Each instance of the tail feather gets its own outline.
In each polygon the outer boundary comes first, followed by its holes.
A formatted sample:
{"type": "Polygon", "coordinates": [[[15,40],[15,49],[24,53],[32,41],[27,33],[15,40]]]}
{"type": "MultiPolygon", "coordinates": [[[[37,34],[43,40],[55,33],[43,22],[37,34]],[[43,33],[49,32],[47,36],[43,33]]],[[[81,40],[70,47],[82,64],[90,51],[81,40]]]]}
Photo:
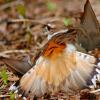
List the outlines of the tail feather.
{"type": "Polygon", "coordinates": [[[89,1],[90,0],[87,0],[87,1],[84,7],[84,12],[82,17],[81,18],[80,28],[83,30],[79,31],[78,38],[79,45],[80,43],[82,46],[83,47],[88,51],[89,51],[98,47],[100,47],[100,26],[93,10],[89,1]]]}

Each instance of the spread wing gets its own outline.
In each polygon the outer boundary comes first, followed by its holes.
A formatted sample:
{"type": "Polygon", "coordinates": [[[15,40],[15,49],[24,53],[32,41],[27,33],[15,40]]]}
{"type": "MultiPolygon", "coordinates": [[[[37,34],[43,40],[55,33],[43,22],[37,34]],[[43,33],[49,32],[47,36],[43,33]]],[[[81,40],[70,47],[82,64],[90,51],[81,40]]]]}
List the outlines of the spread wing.
{"type": "Polygon", "coordinates": [[[5,57],[0,57],[0,61],[3,61],[7,66],[8,64],[8,68],[9,68],[16,74],[21,76],[27,72],[28,70],[32,68],[32,65],[27,61],[19,60],[5,57]]]}
{"type": "Polygon", "coordinates": [[[95,63],[96,59],[92,56],[79,52],[78,53],[77,51],[72,54],[68,56],[68,53],[66,56],[66,53],[61,55],[59,59],[58,57],[58,60],[53,62],[53,63],[48,59],[46,59],[42,57],[39,58],[35,66],[34,65],[34,70],[33,68],[25,74],[22,78],[20,82],[20,89],[24,91],[25,94],[31,93],[31,94],[39,96],[43,95],[43,94],[57,90],[57,91],[62,90],[67,92],[75,90],[80,89],[85,86],[87,86],[87,80],[91,79],[92,75],[93,70],[94,72],[95,67],[95,63]]]}

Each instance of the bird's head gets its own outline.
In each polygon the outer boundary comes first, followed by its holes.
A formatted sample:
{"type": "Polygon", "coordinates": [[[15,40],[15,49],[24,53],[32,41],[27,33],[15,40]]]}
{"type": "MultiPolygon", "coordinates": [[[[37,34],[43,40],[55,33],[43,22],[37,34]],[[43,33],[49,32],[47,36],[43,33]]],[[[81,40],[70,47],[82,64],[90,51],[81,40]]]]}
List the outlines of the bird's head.
{"type": "Polygon", "coordinates": [[[69,31],[56,34],[52,37],[44,47],[42,54],[43,56],[48,57],[52,57],[56,56],[61,53],[66,49],[70,50],[71,48],[71,50],[74,49],[75,49],[73,45],[75,43],[76,39],[76,31],[73,29],[69,30],[69,31]]]}

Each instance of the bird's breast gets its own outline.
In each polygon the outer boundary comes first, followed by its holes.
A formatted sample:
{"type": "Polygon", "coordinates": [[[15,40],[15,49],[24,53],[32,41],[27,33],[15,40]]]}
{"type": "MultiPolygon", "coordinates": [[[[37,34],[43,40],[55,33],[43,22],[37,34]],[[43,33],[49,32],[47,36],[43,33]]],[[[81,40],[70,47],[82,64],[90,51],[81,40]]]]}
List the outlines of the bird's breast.
{"type": "Polygon", "coordinates": [[[58,55],[62,53],[66,47],[66,45],[64,44],[58,44],[53,41],[50,41],[49,45],[48,43],[44,51],[43,52],[43,56],[47,58],[50,58],[52,60],[53,58],[53,60],[57,58],[58,56],[58,55]]]}

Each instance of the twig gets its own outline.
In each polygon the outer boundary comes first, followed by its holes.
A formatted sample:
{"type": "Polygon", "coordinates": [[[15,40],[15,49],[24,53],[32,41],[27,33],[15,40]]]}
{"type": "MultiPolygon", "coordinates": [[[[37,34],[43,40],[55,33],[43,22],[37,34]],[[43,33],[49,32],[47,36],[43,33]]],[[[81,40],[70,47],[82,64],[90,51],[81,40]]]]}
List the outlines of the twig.
{"type": "Polygon", "coordinates": [[[6,51],[0,52],[4,54],[13,53],[25,53],[30,51],[28,50],[8,50],[6,51]]]}
{"type": "Polygon", "coordinates": [[[2,53],[1,54],[0,52],[0,57],[8,57],[10,56],[2,53]]]}
{"type": "Polygon", "coordinates": [[[21,0],[17,0],[9,3],[3,4],[5,5],[0,6],[0,11],[3,10],[7,9],[9,7],[15,6],[16,5],[25,3],[21,0]]]}
{"type": "Polygon", "coordinates": [[[10,56],[6,54],[13,53],[25,53],[30,51],[28,50],[8,50],[6,51],[0,52],[0,56],[7,57],[8,57],[10,56]]]}
{"type": "Polygon", "coordinates": [[[95,90],[89,92],[91,93],[95,93],[100,92],[100,89],[95,90]]]}
{"type": "Polygon", "coordinates": [[[11,96],[9,95],[0,95],[0,98],[9,97],[11,96]]]}
{"type": "Polygon", "coordinates": [[[41,19],[37,20],[29,19],[9,19],[8,22],[14,23],[25,22],[29,22],[41,24],[46,24],[48,22],[60,21],[60,18],[55,17],[51,17],[49,18],[41,19]]]}

